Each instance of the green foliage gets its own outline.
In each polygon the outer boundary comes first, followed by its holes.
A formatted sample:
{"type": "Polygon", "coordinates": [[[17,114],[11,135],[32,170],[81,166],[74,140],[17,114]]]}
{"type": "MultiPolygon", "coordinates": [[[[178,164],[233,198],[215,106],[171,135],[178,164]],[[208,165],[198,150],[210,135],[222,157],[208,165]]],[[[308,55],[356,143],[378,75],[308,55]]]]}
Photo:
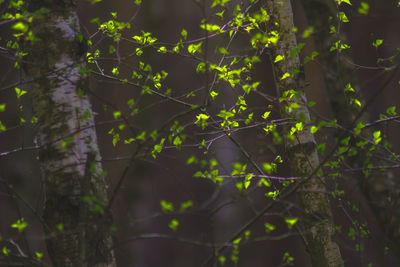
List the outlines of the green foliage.
{"type": "MultiPolygon", "coordinates": [[[[241,1],[239,5],[229,0],[202,0],[191,3],[201,9],[201,18],[192,24],[182,25],[168,32],[168,38],[159,32],[160,25],[142,25],[133,17],[125,20],[115,12],[108,13],[107,18],[91,18],[87,32],[76,35],[77,42],[89,47],[82,55],[80,75],[99,81],[118,85],[122,91],[128,88],[129,93],[115,92],[117,99],[102,99],[109,121],[96,121],[99,130],[105,124],[108,130],[107,144],[118,152],[128,153],[134,172],[141,174],[146,168],[163,169],[163,179],[172,185],[163,198],[174,199],[174,203],[158,199],[161,211],[154,215],[167,217],[164,228],[176,237],[187,222],[185,216],[196,214],[199,203],[199,192],[189,192],[169,176],[167,172],[172,172],[186,183],[188,179],[196,185],[204,184],[215,190],[215,195],[209,196],[211,204],[199,208],[201,212],[212,210],[207,216],[212,219],[227,204],[235,209],[245,202],[256,215],[260,206],[267,206],[271,203],[279,203],[283,209],[278,212],[285,230],[292,235],[293,227],[300,230],[309,218],[293,217],[291,211],[299,207],[289,203],[291,194],[298,191],[300,181],[308,181],[310,173],[334,188],[326,194],[341,204],[349,192],[340,187],[343,174],[360,172],[366,177],[373,175],[377,169],[383,173],[389,168],[397,168],[399,158],[389,141],[386,127],[399,119],[395,106],[385,107],[378,121],[369,121],[360,115],[372,105],[362,98],[362,90],[341,63],[349,65],[354,69],[362,69],[361,63],[350,60],[353,49],[343,37],[343,27],[350,25],[355,16],[368,16],[373,6],[362,0],[356,8],[349,0],[334,0],[337,7],[321,28],[317,23],[304,29],[293,28],[289,34],[296,33],[300,42],[289,49],[283,43],[288,33],[281,30],[280,22],[274,11],[256,0],[241,1]],[[357,119],[347,125],[342,124],[343,118],[328,117],[318,111],[320,99],[308,102],[303,92],[308,93],[308,81],[304,85],[301,77],[311,75],[307,67],[315,64],[325,70],[329,64],[337,64],[337,74],[330,69],[323,74],[340,82],[338,97],[343,97],[346,106],[338,108],[354,111],[349,117],[357,119]],[[294,177],[286,177],[292,157],[297,152],[289,152],[283,148],[284,143],[299,143],[309,132],[321,142],[314,147],[323,160],[320,166],[294,177]],[[324,37],[325,51],[312,47],[301,39],[317,40],[324,31],[330,36],[324,37]],[[284,83],[286,88],[275,97],[268,94],[279,83],[284,83]],[[271,63],[275,85],[267,83],[269,77],[264,72],[271,63]],[[176,194],[174,190],[183,190],[186,198],[169,198],[169,194],[176,194]],[[304,59],[297,69],[286,66],[300,57],[304,59]],[[284,71],[276,71],[276,65],[285,65],[284,71]],[[311,118],[303,111],[310,110],[311,118]],[[363,159],[354,164],[356,157],[363,159]],[[264,196],[260,201],[257,195],[264,196]]],[[[18,71],[31,57],[24,49],[27,43],[40,43],[41,39],[32,32],[33,25],[52,11],[44,9],[33,12],[25,10],[26,1],[8,1],[7,11],[2,16],[12,33],[10,39],[1,48],[13,57],[13,68],[18,71]]],[[[215,260],[222,266],[239,265],[240,246],[257,240],[260,231],[247,228],[221,245],[231,250],[223,255],[214,243],[215,260]]],[[[24,96],[33,91],[21,89],[30,83],[22,80],[11,87],[17,98],[19,126],[42,123],[43,118],[22,116],[24,96]]],[[[398,50],[387,57],[377,58],[376,66],[364,68],[393,71],[398,63],[398,50]]],[[[82,201],[92,212],[100,215],[108,213],[93,195],[82,195],[82,201]]],[[[347,237],[352,241],[370,236],[367,226],[355,224],[348,229],[347,237]]],[[[55,141],[64,150],[68,150],[79,141],[80,125],[75,125],[77,133],[55,141]]],[[[78,97],[83,98],[88,94],[97,99],[98,91],[79,84],[78,97]]],[[[265,235],[277,234],[280,225],[264,223],[265,235]]],[[[130,8],[140,13],[139,5],[149,9],[147,1],[133,0],[130,8]]],[[[28,225],[23,218],[10,226],[22,233],[28,225]]],[[[296,265],[293,257],[285,251],[281,265],[296,265]]],[[[381,51],[384,40],[374,38],[372,45],[376,54],[381,51]]],[[[11,103],[1,103],[0,110],[4,115],[14,111],[11,103]]],[[[0,120],[0,133],[9,131],[9,121],[0,120]]],[[[67,70],[56,70],[56,74],[68,81],[67,70]]],[[[82,120],[94,117],[94,112],[82,111],[82,120]]],[[[305,150],[305,157],[301,164],[306,165],[309,160],[308,148],[300,148],[305,150]]],[[[59,222],[57,230],[64,233],[64,222],[59,222]]],[[[43,254],[35,251],[34,257],[42,261],[43,254]]],[[[7,256],[11,252],[3,246],[3,254],[7,256]]],[[[351,212],[359,212],[357,207],[351,206],[351,212]]],[[[102,0],[87,0],[92,5],[102,0]]],[[[391,46],[385,41],[385,49],[391,46]]],[[[363,250],[360,244],[355,250],[363,250]]],[[[241,218],[238,224],[245,224],[241,218]]],[[[268,216],[269,210],[262,215],[268,216]]]]}
{"type": "MultiPolygon", "coordinates": [[[[18,221],[12,224],[11,223],[11,227],[17,229],[19,233],[20,232],[23,232],[28,225],[28,223],[23,219],[25,218],[20,218],[22,219],[16,220],[18,221]]],[[[3,251],[4,253],[4,250],[3,251]]]]}

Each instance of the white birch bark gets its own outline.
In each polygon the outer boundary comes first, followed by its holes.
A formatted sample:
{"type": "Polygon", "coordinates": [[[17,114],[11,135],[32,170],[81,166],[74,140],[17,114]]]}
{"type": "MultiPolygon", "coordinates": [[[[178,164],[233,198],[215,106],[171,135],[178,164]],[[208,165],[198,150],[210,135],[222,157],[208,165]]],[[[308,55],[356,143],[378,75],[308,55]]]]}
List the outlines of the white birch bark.
{"type": "Polygon", "coordinates": [[[84,56],[78,36],[80,32],[76,8],[71,2],[49,1],[43,4],[33,1],[30,7],[32,11],[44,7],[51,10],[43,19],[36,19],[30,27],[38,41],[26,41],[26,49],[29,54],[26,58],[29,62],[23,66],[27,74],[36,81],[31,84],[30,91],[33,97],[33,110],[37,120],[37,141],[40,146],[39,157],[45,189],[44,226],[47,236],[46,242],[49,254],[54,266],[116,266],[109,230],[111,218],[107,208],[108,202],[95,129],[94,115],[88,97],[85,93],[88,84],[85,75],[79,73],[83,66],[80,62],[84,56]]]}

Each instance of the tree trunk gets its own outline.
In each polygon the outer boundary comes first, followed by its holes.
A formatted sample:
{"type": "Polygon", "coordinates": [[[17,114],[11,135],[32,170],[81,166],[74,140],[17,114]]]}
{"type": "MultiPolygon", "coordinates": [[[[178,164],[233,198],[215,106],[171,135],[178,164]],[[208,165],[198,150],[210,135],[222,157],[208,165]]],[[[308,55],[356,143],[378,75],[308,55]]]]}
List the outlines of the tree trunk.
{"type": "MultiPolygon", "coordinates": [[[[293,118],[297,123],[297,127],[289,129],[285,134],[285,142],[292,173],[296,176],[307,177],[320,165],[314,137],[307,126],[310,122],[310,115],[306,105],[307,100],[303,90],[305,85],[304,76],[302,72],[298,55],[293,56],[289,55],[297,46],[296,38],[293,32],[293,15],[290,0],[275,0],[266,2],[271,16],[271,26],[281,34],[278,44],[270,48],[277,88],[279,96],[286,98],[281,103],[282,114],[293,118]],[[283,78],[286,73],[291,75],[287,78],[283,78]],[[293,74],[298,71],[298,74],[293,74]]],[[[306,180],[296,193],[303,211],[303,220],[305,231],[307,249],[311,257],[312,265],[316,267],[330,266],[332,267],[343,266],[343,262],[338,245],[334,241],[335,228],[325,185],[321,178],[315,175],[306,180]]]]}
{"type": "Polygon", "coordinates": [[[30,87],[33,100],[34,115],[37,119],[37,141],[40,146],[39,157],[45,188],[45,204],[43,217],[46,224],[44,227],[47,234],[46,241],[48,251],[54,266],[115,266],[115,262],[110,233],[111,217],[107,209],[108,202],[95,129],[94,115],[86,93],[88,84],[84,71],[82,61],[85,55],[83,47],[85,41],[81,38],[75,2],[71,1],[33,1],[28,4],[29,11],[38,13],[42,10],[43,17],[36,17],[30,26],[34,39],[25,41],[25,48],[28,53],[24,68],[28,76],[34,80],[30,87]],[[44,7],[50,12],[43,12],[44,7]]]}
{"type": "MultiPolygon", "coordinates": [[[[350,82],[353,88],[359,88],[356,69],[347,62],[344,61],[345,55],[329,52],[329,49],[332,45],[334,36],[330,33],[328,17],[336,17],[338,10],[333,2],[326,0],[320,1],[304,0],[304,4],[308,19],[318,33],[315,37],[317,49],[320,54],[319,60],[324,66],[326,75],[324,77],[327,85],[329,97],[334,115],[339,124],[347,128],[349,127],[360,111],[355,109],[350,106],[344,92],[345,85],[350,82]]],[[[398,257],[400,256],[400,204],[398,194],[399,182],[392,178],[393,174],[389,169],[385,174],[373,172],[366,176],[360,171],[354,174],[358,179],[360,188],[369,201],[368,203],[374,212],[382,230],[398,257]]],[[[357,155],[348,161],[349,165],[355,168],[363,167],[367,168],[370,162],[365,155],[368,152],[360,150],[357,155]]],[[[348,38],[343,30],[334,37],[348,44],[348,38]]],[[[368,137],[372,136],[371,128],[363,129],[363,134],[368,137]]],[[[378,167],[386,163],[375,159],[372,163],[378,167]]],[[[369,121],[368,114],[362,114],[363,121],[369,121]]],[[[367,102],[361,98],[363,94],[359,94],[359,100],[363,103],[367,102]]],[[[348,52],[346,54],[352,58],[352,54],[348,52]]]]}

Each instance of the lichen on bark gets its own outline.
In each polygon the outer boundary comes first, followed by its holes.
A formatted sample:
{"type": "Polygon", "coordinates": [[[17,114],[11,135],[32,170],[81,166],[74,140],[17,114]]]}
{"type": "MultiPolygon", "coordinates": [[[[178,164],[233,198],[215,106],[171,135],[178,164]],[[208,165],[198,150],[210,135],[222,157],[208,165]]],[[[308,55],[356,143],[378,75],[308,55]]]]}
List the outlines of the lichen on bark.
{"type": "Polygon", "coordinates": [[[38,118],[37,125],[37,141],[40,146],[39,157],[45,189],[44,227],[48,235],[46,241],[49,254],[54,266],[115,266],[115,262],[109,229],[111,221],[107,210],[108,202],[95,129],[94,115],[84,86],[88,84],[85,75],[80,73],[83,63],[81,45],[78,37],[79,31],[79,21],[72,1],[31,1],[29,8],[47,8],[51,10],[41,19],[37,17],[29,27],[38,41],[25,41],[25,48],[28,53],[24,67],[26,74],[34,81],[29,89],[32,95],[34,115],[38,118]]]}
{"type": "Polygon", "coordinates": [[[301,122],[305,125],[304,129],[298,131],[291,137],[286,133],[285,140],[286,147],[289,157],[292,174],[306,179],[297,191],[297,196],[303,211],[303,223],[305,231],[306,243],[307,249],[310,255],[313,266],[318,267],[327,266],[332,267],[343,266],[343,262],[339,248],[334,239],[335,228],[333,222],[329,201],[324,183],[317,175],[309,176],[320,166],[315,140],[308,127],[311,121],[309,112],[307,106],[307,100],[304,90],[305,81],[301,69],[300,61],[298,56],[291,56],[290,52],[294,50],[297,46],[296,36],[293,32],[293,15],[290,0],[273,0],[269,1],[264,1],[271,18],[268,30],[278,30],[280,38],[278,44],[269,48],[272,62],[278,55],[284,56],[285,60],[274,62],[273,66],[278,93],[281,97],[286,90],[293,90],[297,93],[291,98],[281,102],[281,108],[283,116],[288,116],[296,121],[301,122]],[[292,109],[288,112],[287,106],[295,103],[297,107],[292,109]],[[291,77],[284,79],[280,78],[284,73],[289,73],[291,77]],[[296,71],[301,73],[295,75],[296,71]]]}

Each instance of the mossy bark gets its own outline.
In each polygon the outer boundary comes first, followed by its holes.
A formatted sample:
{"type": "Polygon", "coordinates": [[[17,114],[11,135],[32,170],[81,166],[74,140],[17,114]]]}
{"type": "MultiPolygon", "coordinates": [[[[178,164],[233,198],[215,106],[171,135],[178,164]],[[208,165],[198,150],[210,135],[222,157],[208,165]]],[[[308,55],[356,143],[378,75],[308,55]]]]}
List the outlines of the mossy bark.
{"type": "Polygon", "coordinates": [[[273,65],[278,93],[281,97],[289,90],[295,90],[294,95],[281,102],[281,108],[283,116],[290,116],[297,122],[302,122],[305,126],[303,130],[300,130],[290,137],[287,131],[285,135],[285,142],[293,175],[304,177],[304,178],[309,177],[297,191],[297,195],[300,204],[303,210],[303,220],[305,231],[307,249],[310,254],[312,265],[316,267],[335,267],[344,265],[339,248],[334,239],[335,231],[335,227],[333,222],[330,204],[324,182],[316,176],[308,177],[319,165],[319,160],[314,137],[310,132],[308,125],[310,122],[310,115],[306,105],[307,101],[304,91],[305,82],[298,55],[290,57],[290,52],[296,48],[297,44],[296,38],[293,32],[293,14],[290,0],[272,0],[265,3],[271,16],[270,27],[280,32],[280,40],[276,45],[270,47],[270,55],[273,62],[278,55],[284,56],[285,60],[277,61],[273,65]],[[284,73],[289,73],[291,76],[285,79],[281,79],[284,73]],[[289,109],[290,106],[297,108],[289,109]],[[300,73],[294,74],[297,70],[300,73]]]}
{"type": "Polygon", "coordinates": [[[28,7],[32,12],[45,6],[50,12],[34,19],[29,28],[37,40],[27,40],[24,45],[28,53],[24,67],[26,74],[34,80],[29,89],[33,99],[34,114],[37,118],[37,141],[40,146],[39,157],[45,189],[44,228],[47,234],[46,243],[48,251],[54,266],[115,266],[115,262],[110,233],[111,216],[107,210],[108,202],[95,129],[94,115],[87,94],[87,79],[81,72],[84,55],[83,42],[79,36],[79,22],[73,1],[48,1],[31,1],[28,7]]]}
{"type": "MultiPolygon", "coordinates": [[[[303,0],[304,4],[304,8],[309,22],[315,29],[318,34],[314,37],[317,49],[320,54],[319,60],[324,68],[324,77],[327,87],[331,106],[338,123],[345,127],[349,127],[358,114],[359,110],[352,108],[344,92],[345,84],[350,83],[355,89],[359,88],[356,69],[343,59],[346,57],[352,58],[351,51],[344,53],[330,52],[329,49],[335,41],[339,39],[346,44],[348,38],[343,30],[336,34],[330,34],[329,24],[335,24],[327,18],[332,17],[336,17],[338,10],[333,1],[325,0],[303,0]]],[[[379,173],[372,173],[367,177],[361,172],[354,174],[358,179],[360,187],[367,199],[385,236],[398,256],[400,258],[400,198],[398,192],[400,184],[397,180],[392,178],[393,174],[389,171],[385,174],[379,173]]],[[[358,154],[347,162],[351,165],[358,169],[363,166],[368,167],[368,164],[385,165],[377,160],[371,162],[365,155],[369,152],[359,149],[358,154]]],[[[368,137],[373,136],[370,128],[363,129],[363,134],[368,137]]],[[[363,114],[361,118],[365,121],[368,121],[368,114],[363,114]]],[[[362,94],[358,94],[359,100],[364,103],[362,98],[362,94]]]]}

